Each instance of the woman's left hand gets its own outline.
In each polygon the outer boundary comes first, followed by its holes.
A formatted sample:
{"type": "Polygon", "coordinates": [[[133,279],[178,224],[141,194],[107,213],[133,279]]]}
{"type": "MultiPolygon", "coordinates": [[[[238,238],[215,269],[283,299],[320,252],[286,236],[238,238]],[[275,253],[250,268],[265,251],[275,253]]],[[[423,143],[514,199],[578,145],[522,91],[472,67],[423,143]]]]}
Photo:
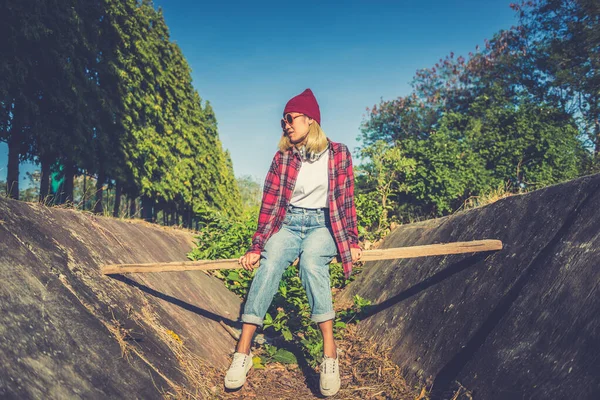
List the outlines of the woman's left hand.
{"type": "Polygon", "coordinates": [[[358,248],[351,248],[352,262],[354,263],[360,260],[362,253],[362,249],[358,248]]]}

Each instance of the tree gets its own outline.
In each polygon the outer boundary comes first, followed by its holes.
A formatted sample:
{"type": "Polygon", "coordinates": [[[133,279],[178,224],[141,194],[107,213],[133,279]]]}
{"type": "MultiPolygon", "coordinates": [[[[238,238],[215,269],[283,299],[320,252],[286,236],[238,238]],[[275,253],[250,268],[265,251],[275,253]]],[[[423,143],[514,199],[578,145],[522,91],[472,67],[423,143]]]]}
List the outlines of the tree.
{"type": "MultiPolygon", "coordinates": [[[[520,24],[494,34],[481,51],[476,47],[476,53],[469,53],[469,58],[457,57],[452,53],[433,67],[418,70],[412,83],[413,91],[410,95],[379,103],[370,109],[362,125],[361,144],[363,151],[381,140],[389,146],[398,146],[404,156],[416,162],[415,173],[405,177],[406,191],[393,195],[391,200],[398,205],[396,211],[440,215],[455,210],[467,197],[479,195],[507,183],[514,191],[529,190],[576,177],[586,171],[592,160],[585,148],[597,150],[599,141],[598,102],[598,63],[600,55],[599,3],[591,0],[539,0],[510,5],[520,16],[520,24]]],[[[360,190],[374,190],[367,185],[360,190]]]]}
{"type": "Polygon", "coordinates": [[[537,98],[559,106],[576,117],[578,125],[586,140],[586,145],[592,148],[596,159],[600,151],[600,94],[597,89],[600,85],[600,3],[595,0],[539,0],[510,5],[518,13],[527,46],[526,58],[533,67],[537,78],[535,82],[539,90],[535,91],[537,98]]]}
{"type": "Polygon", "coordinates": [[[519,104],[513,104],[504,97],[502,88],[476,98],[471,105],[469,113],[465,114],[451,112],[445,114],[440,121],[438,130],[431,133],[429,140],[408,142],[405,153],[416,160],[416,173],[407,177],[408,192],[420,205],[424,213],[444,214],[455,210],[469,197],[481,195],[507,183],[516,191],[536,189],[551,184],[574,178],[581,173],[582,159],[586,154],[581,143],[577,138],[578,132],[573,119],[567,113],[547,105],[538,105],[528,98],[523,98],[519,104]]]}
{"type": "Polygon", "coordinates": [[[21,2],[0,2],[0,33],[3,38],[0,44],[0,139],[8,143],[7,190],[8,197],[19,199],[19,163],[27,153],[32,144],[29,132],[31,130],[32,118],[37,112],[34,100],[37,89],[33,77],[36,66],[36,61],[31,54],[31,43],[37,41],[39,37],[45,34],[45,27],[41,19],[41,13],[36,11],[44,8],[41,0],[25,0],[21,2]]]}
{"type": "Polygon", "coordinates": [[[5,39],[0,44],[0,140],[9,143],[8,184],[11,196],[18,197],[18,166],[20,160],[34,160],[41,164],[40,198],[45,199],[50,190],[50,176],[54,175],[63,182],[56,202],[74,201],[77,174],[95,176],[96,189],[94,211],[103,212],[108,203],[103,196],[114,188],[113,215],[119,215],[122,194],[128,195],[133,213],[140,195],[144,219],[155,220],[158,210],[183,216],[186,227],[209,207],[233,215],[241,211],[241,203],[229,154],[223,149],[218,137],[216,117],[209,103],[204,103],[192,85],[191,71],[179,47],[171,42],[161,10],[155,10],[151,0],[91,0],[87,2],[26,0],[0,4],[0,32],[5,39]]]}
{"type": "Polygon", "coordinates": [[[391,146],[382,140],[378,141],[360,150],[360,158],[368,161],[356,168],[359,179],[364,179],[367,185],[371,186],[377,195],[381,206],[381,213],[379,217],[377,229],[382,229],[387,227],[388,221],[388,210],[393,209],[393,205],[392,196],[409,190],[406,180],[414,173],[416,165],[415,160],[407,157],[399,145],[391,146]]]}
{"type": "Polygon", "coordinates": [[[260,206],[262,199],[262,190],[261,183],[251,176],[249,175],[244,175],[237,178],[237,184],[240,194],[242,201],[243,208],[246,210],[256,208],[260,206]]]}
{"type": "Polygon", "coordinates": [[[517,104],[512,104],[502,97],[502,89],[494,86],[496,90],[480,97],[473,103],[469,114],[472,119],[469,123],[469,138],[474,150],[486,161],[486,167],[497,181],[510,181],[517,192],[522,189],[531,190],[577,177],[581,174],[589,156],[585,151],[582,143],[578,140],[579,132],[574,118],[566,112],[549,104],[540,104],[534,99],[523,96],[517,104]]]}

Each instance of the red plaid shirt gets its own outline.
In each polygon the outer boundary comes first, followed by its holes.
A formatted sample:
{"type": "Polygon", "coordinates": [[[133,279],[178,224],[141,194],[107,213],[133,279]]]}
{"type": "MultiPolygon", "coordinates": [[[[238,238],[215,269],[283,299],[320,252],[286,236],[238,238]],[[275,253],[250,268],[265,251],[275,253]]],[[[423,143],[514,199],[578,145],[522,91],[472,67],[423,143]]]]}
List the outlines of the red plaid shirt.
{"type": "MultiPolygon", "coordinates": [[[[352,269],[351,247],[359,248],[356,211],[354,200],[354,181],[351,155],[347,147],[343,144],[329,141],[329,161],[328,168],[329,184],[328,195],[330,220],[334,238],[343,266],[346,279],[350,276],[352,269]]],[[[265,180],[263,195],[257,230],[252,239],[252,245],[249,252],[260,253],[269,237],[280,229],[286,213],[287,207],[291,198],[301,164],[301,157],[295,149],[291,149],[282,154],[279,150],[275,155],[265,180]]]]}

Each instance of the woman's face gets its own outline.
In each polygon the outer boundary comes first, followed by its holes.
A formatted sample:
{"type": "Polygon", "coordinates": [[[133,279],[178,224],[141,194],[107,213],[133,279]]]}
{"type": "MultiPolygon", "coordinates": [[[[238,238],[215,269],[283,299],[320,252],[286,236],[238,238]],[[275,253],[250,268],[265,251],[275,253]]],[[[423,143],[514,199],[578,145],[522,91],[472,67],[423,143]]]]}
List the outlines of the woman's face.
{"type": "Polygon", "coordinates": [[[290,112],[291,118],[286,115],[283,119],[282,127],[283,127],[284,134],[288,136],[292,144],[296,145],[302,143],[306,139],[309,129],[309,128],[313,121],[312,119],[303,114],[295,112],[290,112]],[[290,124],[290,120],[292,121],[290,124]]]}

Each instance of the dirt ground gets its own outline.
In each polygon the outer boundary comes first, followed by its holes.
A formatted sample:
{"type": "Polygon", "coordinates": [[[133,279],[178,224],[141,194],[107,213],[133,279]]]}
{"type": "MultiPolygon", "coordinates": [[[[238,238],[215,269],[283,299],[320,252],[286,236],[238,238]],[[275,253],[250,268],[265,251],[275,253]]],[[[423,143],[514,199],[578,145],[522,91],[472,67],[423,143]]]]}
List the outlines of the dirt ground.
{"type": "MultiPolygon", "coordinates": [[[[389,359],[387,350],[375,343],[356,335],[356,325],[349,325],[342,338],[336,341],[339,353],[342,388],[332,399],[379,399],[418,400],[427,399],[427,388],[410,388],[401,375],[400,368],[389,359]]],[[[213,369],[205,370],[204,378],[209,390],[203,396],[187,394],[166,394],[166,398],[190,398],[211,397],[221,399],[307,399],[324,398],[319,391],[319,372],[308,365],[269,363],[262,369],[253,369],[249,372],[246,384],[240,390],[228,392],[223,388],[223,377],[226,371],[218,371],[213,369]]],[[[260,349],[252,351],[260,356],[260,349]]]]}

